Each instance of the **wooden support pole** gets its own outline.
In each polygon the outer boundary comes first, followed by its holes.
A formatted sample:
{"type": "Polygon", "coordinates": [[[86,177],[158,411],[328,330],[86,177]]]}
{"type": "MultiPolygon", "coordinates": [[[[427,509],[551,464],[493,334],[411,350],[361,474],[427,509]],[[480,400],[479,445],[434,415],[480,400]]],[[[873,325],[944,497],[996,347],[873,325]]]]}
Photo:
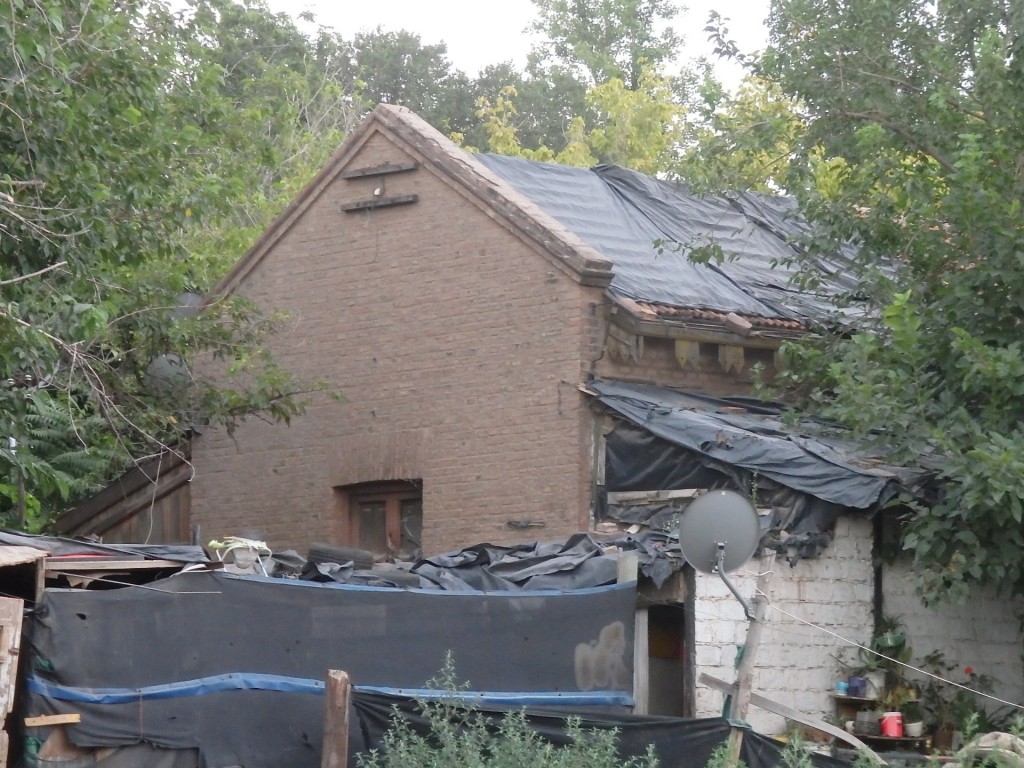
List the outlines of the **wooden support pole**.
{"type": "Polygon", "coordinates": [[[348,673],[337,670],[328,670],[325,688],[325,709],[321,768],[348,768],[348,719],[351,688],[348,673]]]}
{"type": "MultiPolygon", "coordinates": [[[[755,659],[760,641],[760,636],[768,606],[767,593],[776,556],[775,550],[768,550],[761,557],[759,563],[759,572],[756,584],[756,594],[753,602],[754,616],[749,622],[741,660],[737,672],[736,692],[732,699],[729,715],[731,721],[742,721],[746,719],[751,699],[755,659]]],[[[730,765],[735,765],[739,759],[743,737],[743,729],[733,727],[730,735],[729,748],[730,765]]]]}

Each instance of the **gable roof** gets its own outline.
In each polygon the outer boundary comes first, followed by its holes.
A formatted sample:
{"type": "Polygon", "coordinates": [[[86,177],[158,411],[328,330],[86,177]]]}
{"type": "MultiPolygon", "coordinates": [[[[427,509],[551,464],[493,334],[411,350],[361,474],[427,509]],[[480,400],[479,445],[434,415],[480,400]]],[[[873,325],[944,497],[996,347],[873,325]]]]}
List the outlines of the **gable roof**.
{"type": "Polygon", "coordinates": [[[405,108],[380,103],[346,139],[322,170],[306,186],[219,283],[212,295],[232,292],[337,178],[342,177],[358,158],[361,149],[376,135],[383,135],[403,152],[417,160],[425,170],[445,180],[543,256],[584,285],[606,287],[612,279],[611,264],[601,253],[494,173],[473,155],[459,147],[417,115],[405,108]]]}
{"type": "Polygon", "coordinates": [[[847,269],[853,252],[848,248],[838,249],[833,261],[817,261],[820,284],[813,292],[795,289],[789,284],[798,269],[792,263],[801,255],[795,239],[809,232],[809,226],[799,217],[792,199],[744,193],[723,197],[693,195],[684,184],[656,179],[621,167],[606,165],[583,169],[493,155],[479,155],[478,159],[612,262],[614,275],[609,291],[616,297],[632,300],[642,309],[665,319],[680,315],[682,309],[739,314],[762,326],[797,326],[826,321],[837,315],[836,298],[856,295],[858,285],[847,269]],[[695,248],[713,245],[719,247],[726,258],[722,263],[699,263],[689,259],[695,248]]]}
{"type": "Polygon", "coordinates": [[[718,324],[733,313],[747,319],[755,329],[799,330],[856,311],[837,308],[836,298],[857,296],[857,282],[848,269],[854,251],[845,246],[837,247],[834,259],[817,261],[820,282],[813,292],[791,286],[800,252],[794,240],[810,231],[790,199],[745,193],[724,197],[695,195],[683,183],[660,180],[621,167],[604,165],[586,169],[465,151],[408,109],[381,104],[350,135],[320,173],[305,188],[220,283],[214,294],[232,291],[336,178],[346,171],[372,136],[382,134],[421,163],[424,168],[456,187],[492,217],[584,285],[606,287],[619,304],[641,320],[709,320],[718,324]],[[695,247],[716,246],[726,257],[723,263],[690,261],[695,247]]]}

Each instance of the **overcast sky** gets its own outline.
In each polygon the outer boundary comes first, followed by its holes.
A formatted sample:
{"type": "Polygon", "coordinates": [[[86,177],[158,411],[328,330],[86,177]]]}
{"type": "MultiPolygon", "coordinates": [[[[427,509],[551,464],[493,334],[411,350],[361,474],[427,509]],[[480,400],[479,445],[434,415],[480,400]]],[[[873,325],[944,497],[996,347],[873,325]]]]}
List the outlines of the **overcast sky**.
{"type": "MultiPolygon", "coordinates": [[[[311,11],[320,23],[333,28],[345,37],[380,26],[389,31],[404,29],[418,34],[424,44],[447,43],[450,62],[473,77],[484,66],[509,59],[522,67],[532,39],[523,32],[536,14],[532,0],[382,0],[268,0],[271,10],[296,15],[305,10],[311,11]]],[[[674,24],[687,40],[687,57],[710,55],[710,49],[703,30],[709,11],[716,8],[722,16],[731,19],[728,25],[733,37],[744,51],[759,49],[765,45],[764,21],[770,0],[681,0],[680,5],[690,8],[678,17],[674,24]]],[[[728,82],[735,79],[735,71],[719,69],[719,75],[728,82]]]]}

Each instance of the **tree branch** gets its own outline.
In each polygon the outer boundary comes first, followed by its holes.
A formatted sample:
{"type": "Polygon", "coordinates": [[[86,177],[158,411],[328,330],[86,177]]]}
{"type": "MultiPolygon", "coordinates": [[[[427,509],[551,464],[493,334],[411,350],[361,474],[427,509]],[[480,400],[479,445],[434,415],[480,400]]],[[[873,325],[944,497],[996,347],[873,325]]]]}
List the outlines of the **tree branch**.
{"type": "Polygon", "coordinates": [[[62,261],[31,273],[7,280],[0,280],[0,286],[4,286],[21,282],[39,276],[67,265],[67,261],[62,261]]]}

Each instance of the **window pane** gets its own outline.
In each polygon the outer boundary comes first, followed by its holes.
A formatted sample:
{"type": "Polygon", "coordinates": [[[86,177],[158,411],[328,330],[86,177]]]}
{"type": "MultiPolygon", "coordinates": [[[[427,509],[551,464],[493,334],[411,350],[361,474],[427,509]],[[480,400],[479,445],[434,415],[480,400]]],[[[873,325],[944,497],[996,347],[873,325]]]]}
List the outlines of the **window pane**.
{"type": "Polygon", "coordinates": [[[401,532],[401,555],[406,556],[412,555],[421,545],[421,537],[423,520],[422,515],[422,499],[402,499],[400,506],[401,532]]]}
{"type": "Polygon", "coordinates": [[[357,501],[356,508],[359,536],[358,547],[380,553],[387,551],[386,520],[386,503],[382,501],[357,501]]]}

